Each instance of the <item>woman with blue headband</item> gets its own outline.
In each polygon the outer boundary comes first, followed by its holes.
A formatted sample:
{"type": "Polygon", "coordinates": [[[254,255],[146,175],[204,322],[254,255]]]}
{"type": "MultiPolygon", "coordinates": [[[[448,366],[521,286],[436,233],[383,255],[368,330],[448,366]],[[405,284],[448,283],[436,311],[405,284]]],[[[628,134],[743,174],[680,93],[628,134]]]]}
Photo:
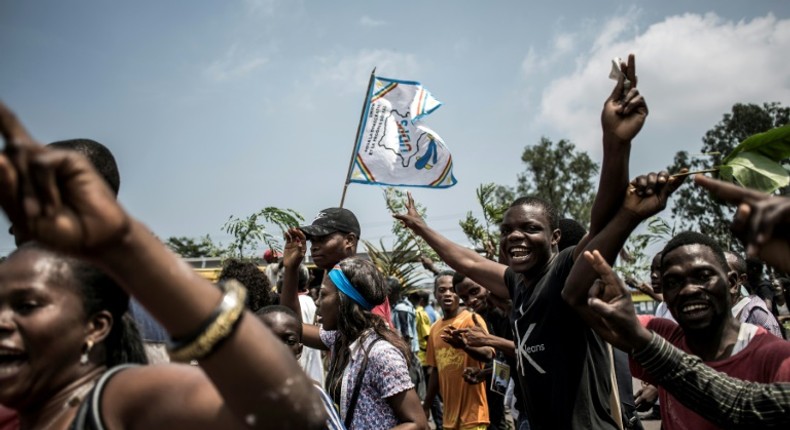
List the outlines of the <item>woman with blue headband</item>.
{"type": "MultiPolygon", "coordinates": [[[[372,262],[358,258],[348,258],[341,261],[328,272],[322,283],[318,304],[318,313],[321,317],[322,326],[303,324],[303,342],[305,346],[330,351],[330,362],[325,387],[349,430],[372,429],[428,429],[427,422],[409,374],[408,361],[408,345],[390,329],[384,319],[370,312],[372,308],[383,302],[386,296],[386,280],[372,262]]],[[[283,258],[284,272],[281,302],[300,314],[299,300],[288,300],[296,296],[298,268],[304,257],[306,249],[306,238],[303,232],[292,228],[286,234],[286,244],[283,258]]]]}

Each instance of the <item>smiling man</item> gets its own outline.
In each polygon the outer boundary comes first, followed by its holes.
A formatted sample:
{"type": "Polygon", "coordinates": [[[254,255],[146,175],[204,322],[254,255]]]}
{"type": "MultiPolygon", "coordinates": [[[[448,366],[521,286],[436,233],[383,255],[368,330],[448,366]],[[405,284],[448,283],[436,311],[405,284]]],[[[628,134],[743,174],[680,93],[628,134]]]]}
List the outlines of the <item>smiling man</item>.
{"type": "MultiPolygon", "coordinates": [[[[641,317],[642,324],[681,349],[698,356],[709,366],[736,378],[763,383],[790,381],[790,365],[790,344],[770,334],[763,328],[747,323],[740,323],[732,316],[730,288],[737,283],[737,273],[729,271],[725,256],[719,245],[708,237],[694,232],[684,232],[674,237],[664,248],[660,268],[664,298],[677,323],[661,318],[641,317]]],[[[683,406],[663,389],[659,389],[663,427],[668,430],[687,429],[717,429],[715,425],[683,406]]],[[[640,367],[633,365],[634,377],[650,380],[650,376],[644,373],[640,367]]]]}
{"type": "Polygon", "coordinates": [[[406,213],[393,214],[435,251],[444,263],[486,288],[499,300],[512,300],[510,319],[516,343],[516,376],[521,382],[520,394],[524,400],[531,429],[618,429],[622,418],[612,407],[614,401],[610,373],[611,363],[606,345],[575,311],[576,304],[586,304],[588,287],[582,283],[573,284],[566,290],[566,281],[577,258],[588,243],[596,237],[621,207],[628,184],[628,167],[632,140],[640,131],[647,116],[647,104],[636,88],[635,58],[631,55],[627,64],[620,64],[623,74],[605,102],[601,117],[603,136],[603,158],[597,194],[591,210],[590,231],[578,246],[559,250],[560,234],[558,213],[552,204],[534,195],[516,199],[505,212],[500,227],[499,253],[504,264],[489,260],[475,251],[454,243],[427,225],[418,212],[410,193],[406,205],[406,213]],[[626,89],[624,76],[628,76],[630,89],[626,89]]]}
{"type": "Polygon", "coordinates": [[[488,405],[484,386],[467,384],[463,378],[465,369],[470,368],[483,369],[483,363],[493,358],[493,349],[486,347],[470,347],[458,333],[459,329],[485,325],[478,316],[460,307],[460,299],[453,287],[453,271],[440,272],[435,279],[435,295],[445,316],[431,327],[426,354],[426,363],[435,370],[430,373],[427,391],[423,406],[427,416],[437,392],[441,394],[444,404],[443,429],[478,430],[487,428],[489,423],[488,405]]]}

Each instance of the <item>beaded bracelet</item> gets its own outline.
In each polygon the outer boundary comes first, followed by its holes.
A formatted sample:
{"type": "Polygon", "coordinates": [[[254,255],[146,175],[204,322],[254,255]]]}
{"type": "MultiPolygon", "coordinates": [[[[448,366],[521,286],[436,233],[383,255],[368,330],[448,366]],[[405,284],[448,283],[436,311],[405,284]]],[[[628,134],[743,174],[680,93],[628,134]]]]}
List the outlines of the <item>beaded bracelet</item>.
{"type": "Polygon", "coordinates": [[[228,337],[233,333],[245,310],[246,290],[242,284],[235,280],[229,280],[219,284],[224,293],[223,297],[217,308],[202,326],[203,330],[188,338],[171,344],[168,351],[172,361],[188,363],[193,360],[199,360],[209,355],[228,337]]]}

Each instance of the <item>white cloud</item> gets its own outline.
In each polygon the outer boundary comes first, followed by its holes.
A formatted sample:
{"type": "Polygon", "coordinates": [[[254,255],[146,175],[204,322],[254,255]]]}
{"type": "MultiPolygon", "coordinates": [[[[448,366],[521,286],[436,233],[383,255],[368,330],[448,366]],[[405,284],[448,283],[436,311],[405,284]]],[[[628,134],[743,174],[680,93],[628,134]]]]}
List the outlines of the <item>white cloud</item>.
{"type": "Polygon", "coordinates": [[[269,62],[268,58],[259,54],[246,51],[240,48],[238,44],[233,44],[221,58],[214,61],[204,69],[204,75],[210,80],[217,82],[221,82],[241,78],[251,73],[269,62]]]}
{"type": "Polygon", "coordinates": [[[636,22],[640,15],[639,9],[633,8],[623,14],[610,19],[606,22],[601,30],[596,36],[593,44],[592,51],[604,49],[613,44],[616,40],[620,38],[629,30],[636,30],[636,22]]]}
{"type": "Polygon", "coordinates": [[[373,18],[367,16],[363,16],[360,20],[360,25],[364,27],[374,28],[375,27],[379,27],[383,26],[387,24],[385,21],[381,20],[377,20],[373,18]]]}
{"type": "Polygon", "coordinates": [[[419,75],[420,68],[419,63],[415,55],[386,49],[379,49],[371,50],[365,49],[351,53],[333,53],[316,59],[316,67],[306,82],[296,82],[296,92],[290,101],[301,109],[311,110],[316,108],[316,103],[321,103],[315,96],[317,89],[322,94],[330,94],[334,97],[355,96],[362,93],[369,80],[371,71],[376,67],[376,75],[401,79],[416,79],[419,75]]]}
{"type": "Polygon", "coordinates": [[[384,49],[369,50],[365,49],[355,53],[342,55],[332,55],[324,57],[318,59],[320,66],[313,74],[312,79],[315,86],[332,86],[337,91],[344,93],[358,93],[360,82],[366,83],[371,71],[375,66],[377,75],[403,79],[413,79],[419,75],[419,66],[417,58],[412,54],[384,49]]]}
{"type": "Polygon", "coordinates": [[[312,73],[305,79],[297,79],[294,85],[294,91],[286,103],[299,110],[314,110],[321,106],[328,106],[330,102],[321,98],[325,95],[337,100],[364,95],[365,88],[370,78],[370,72],[376,67],[376,76],[384,76],[390,78],[413,80],[419,78],[420,67],[416,55],[385,49],[365,49],[355,52],[337,52],[315,58],[315,64],[312,68],[312,73]]]}
{"type": "MultiPolygon", "coordinates": [[[[689,14],[669,17],[651,25],[643,32],[632,33],[629,29],[635,29],[636,11],[610,20],[601,29],[591,46],[580,55],[574,71],[551,81],[542,94],[535,126],[541,133],[556,137],[568,137],[580,147],[594,153],[599,153],[600,132],[599,117],[602,104],[614,82],[607,80],[611,59],[617,56],[623,57],[630,53],[636,53],[640,92],[646,97],[650,108],[648,126],[655,135],[671,136],[673,132],[707,130],[738,102],[754,102],[779,101],[786,105],[790,98],[790,69],[787,54],[790,50],[790,19],[778,19],[771,14],[748,21],[731,22],[711,13],[703,15],[689,14]]],[[[663,142],[664,150],[673,153],[684,145],[697,149],[700,135],[681,136],[686,142],[663,142]]],[[[538,67],[540,61],[531,50],[524,62],[526,67],[538,67]]]]}
{"type": "Polygon", "coordinates": [[[274,14],[279,5],[280,0],[244,0],[245,5],[248,13],[256,14],[260,14],[266,16],[270,16],[274,14]]]}
{"type": "Polygon", "coordinates": [[[568,54],[572,53],[576,46],[577,35],[570,33],[559,33],[553,38],[551,46],[548,53],[539,55],[534,46],[530,46],[526,57],[522,62],[522,71],[528,79],[537,73],[544,73],[550,70],[556,64],[568,54]]]}

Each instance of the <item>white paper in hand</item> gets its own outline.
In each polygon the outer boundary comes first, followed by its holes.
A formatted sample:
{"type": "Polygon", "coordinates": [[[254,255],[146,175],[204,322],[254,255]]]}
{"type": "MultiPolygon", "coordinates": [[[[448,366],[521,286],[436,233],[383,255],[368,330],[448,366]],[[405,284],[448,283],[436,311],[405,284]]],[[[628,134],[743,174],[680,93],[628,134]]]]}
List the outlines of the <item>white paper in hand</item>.
{"type": "MultiPolygon", "coordinates": [[[[616,81],[623,75],[621,68],[623,61],[620,57],[615,57],[612,61],[612,68],[609,75],[609,78],[616,81]]],[[[626,76],[624,80],[623,93],[623,97],[625,97],[625,94],[630,90],[631,86],[631,82],[626,76]]]]}
{"type": "Polygon", "coordinates": [[[619,80],[620,76],[623,75],[620,66],[623,61],[620,57],[615,57],[612,61],[612,68],[609,75],[609,78],[616,81],[619,80]]]}

